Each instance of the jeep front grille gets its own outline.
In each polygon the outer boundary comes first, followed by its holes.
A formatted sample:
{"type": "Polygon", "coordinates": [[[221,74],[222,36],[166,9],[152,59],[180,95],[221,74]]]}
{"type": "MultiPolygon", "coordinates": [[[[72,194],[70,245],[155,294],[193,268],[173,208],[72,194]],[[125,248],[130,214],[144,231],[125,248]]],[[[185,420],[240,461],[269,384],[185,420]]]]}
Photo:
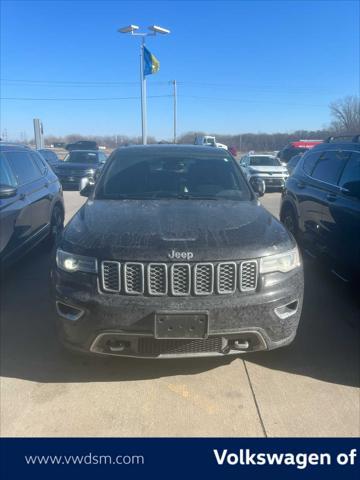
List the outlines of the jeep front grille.
{"type": "Polygon", "coordinates": [[[209,263],[198,263],[200,264],[195,264],[194,269],[194,293],[197,295],[208,295],[213,293],[214,275],[214,268],[213,264],[209,263]]]}
{"type": "Polygon", "coordinates": [[[144,265],[141,263],[124,263],[125,276],[124,281],[125,289],[125,293],[132,294],[144,294],[144,265]]]}
{"type": "Polygon", "coordinates": [[[220,294],[233,293],[236,289],[236,267],[237,267],[236,263],[219,263],[217,267],[218,271],[217,274],[217,289],[220,294]]]}
{"type": "Polygon", "coordinates": [[[153,263],[148,265],[147,271],[148,275],[148,290],[150,295],[166,295],[168,290],[167,281],[167,264],[159,264],[153,263]]]}
{"type": "Polygon", "coordinates": [[[250,291],[256,289],[257,277],[257,262],[243,262],[240,266],[240,291],[250,291]]]}
{"type": "Polygon", "coordinates": [[[242,262],[196,263],[192,264],[184,263],[171,264],[161,263],[150,263],[128,262],[122,263],[114,261],[102,261],[101,266],[101,286],[103,291],[110,293],[116,293],[132,295],[144,295],[159,296],[164,295],[183,296],[194,295],[198,296],[216,294],[232,294],[238,289],[242,292],[250,292],[257,289],[258,267],[256,259],[242,262]]]}
{"type": "Polygon", "coordinates": [[[102,277],[102,286],[105,291],[114,292],[120,292],[120,283],[121,279],[120,272],[120,266],[119,262],[112,261],[102,262],[102,269],[101,267],[102,277]]]}
{"type": "Polygon", "coordinates": [[[171,289],[171,294],[178,296],[190,295],[191,291],[191,268],[189,264],[174,264],[170,266],[171,289]]]}

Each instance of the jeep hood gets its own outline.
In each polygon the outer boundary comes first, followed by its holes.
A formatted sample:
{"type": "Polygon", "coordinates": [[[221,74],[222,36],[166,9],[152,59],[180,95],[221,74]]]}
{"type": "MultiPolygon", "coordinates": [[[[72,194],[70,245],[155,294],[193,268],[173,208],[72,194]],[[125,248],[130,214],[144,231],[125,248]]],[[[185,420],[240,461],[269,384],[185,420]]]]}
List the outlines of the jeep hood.
{"type": "Polygon", "coordinates": [[[65,173],[69,171],[79,171],[79,172],[88,170],[92,169],[95,170],[99,167],[99,163],[85,163],[65,162],[61,161],[57,163],[56,162],[55,171],[57,172],[61,174],[61,173],[65,173]]]}
{"type": "Polygon", "coordinates": [[[279,174],[287,173],[287,168],[283,166],[249,166],[249,169],[260,173],[281,173],[279,174]]]}
{"type": "Polygon", "coordinates": [[[113,259],[135,261],[169,261],[168,255],[172,250],[193,253],[193,261],[206,261],[248,259],[281,252],[293,248],[295,243],[280,222],[276,219],[256,201],[206,200],[93,200],[89,199],[68,224],[64,232],[61,248],[73,253],[94,256],[100,259],[113,259]]]}

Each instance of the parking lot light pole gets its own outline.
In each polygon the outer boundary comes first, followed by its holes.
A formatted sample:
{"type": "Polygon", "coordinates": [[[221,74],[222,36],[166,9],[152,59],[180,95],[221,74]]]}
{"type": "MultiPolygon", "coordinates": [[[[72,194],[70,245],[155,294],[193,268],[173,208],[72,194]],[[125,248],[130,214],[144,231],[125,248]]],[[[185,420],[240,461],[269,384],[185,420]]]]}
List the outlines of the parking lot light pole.
{"type": "Polygon", "coordinates": [[[142,144],[147,145],[147,113],[146,90],[146,77],[144,73],[145,66],[144,63],[144,58],[145,38],[148,36],[155,36],[156,34],[160,34],[164,35],[170,33],[170,30],[164,28],[159,26],[153,25],[147,28],[151,31],[149,32],[137,32],[139,29],[139,27],[135,25],[131,25],[118,29],[118,32],[129,34],[133,36],[141,36],[140,57],[140,74],[141,96],[141,114],[142,136],[142,144]]]}

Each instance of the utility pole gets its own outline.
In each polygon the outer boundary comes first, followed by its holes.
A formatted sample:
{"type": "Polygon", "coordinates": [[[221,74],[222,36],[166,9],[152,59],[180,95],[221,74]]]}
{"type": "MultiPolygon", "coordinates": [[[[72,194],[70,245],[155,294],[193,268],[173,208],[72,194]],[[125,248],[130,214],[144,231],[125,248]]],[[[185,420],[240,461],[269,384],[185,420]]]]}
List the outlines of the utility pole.
{"type": "Polygon", "coordinates": [[[173,132],[174,137],[173,142],[175,145],[177,142],[177,84],[176,80],[173,80],[173,110],[174,108],[173,115],[174,115],[173,122],[174,134],[173,132]]]}
{"type": "Polygon", "coordinates": [[[43,126],[41,121],[39,120],[41,119],[33,119],[34,130],[34,134],[35,140],[36,149],[39,149],[44,148],[43,131],[43,126]]]}

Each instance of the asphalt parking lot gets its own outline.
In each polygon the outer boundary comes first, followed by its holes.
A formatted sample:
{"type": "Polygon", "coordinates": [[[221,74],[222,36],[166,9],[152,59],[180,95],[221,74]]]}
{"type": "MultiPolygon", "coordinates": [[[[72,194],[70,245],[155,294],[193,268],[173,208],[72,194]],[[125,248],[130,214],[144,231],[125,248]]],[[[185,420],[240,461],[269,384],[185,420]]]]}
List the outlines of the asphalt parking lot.
{"type": "MultiPolygon", "coordinates": [[[[219,359],[174,360],[168,361],[84,357],[64,352],[56,341],[52,306],[49,295],[49,256],[39,248],[7,272],[1,286],[1,436],[265,436],[358,436],[360,432],[360,396],[359,392],[360,362],[360,315],[357,300],[348,287],[310,260],[305,260],[305,300],[300,328],[295,342],[287,348],[244,356],[219,359]]],[[[75,192],[65,192],[67,220],[74,214],[84,200],[75,192]]],[[[274,215],[278,214],[280,196],[277,192],[263,196],[263,203],[274,215]]]]}

